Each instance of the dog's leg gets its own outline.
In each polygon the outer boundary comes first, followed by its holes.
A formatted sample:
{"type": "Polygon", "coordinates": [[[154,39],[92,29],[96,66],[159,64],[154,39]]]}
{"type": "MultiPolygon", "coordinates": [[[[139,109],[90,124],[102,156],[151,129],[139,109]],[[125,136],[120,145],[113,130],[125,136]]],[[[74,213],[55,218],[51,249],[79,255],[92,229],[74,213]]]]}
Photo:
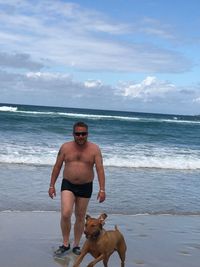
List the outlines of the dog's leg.
{"type": "Polygon", "coordinates": [[[104,267],[108,267],[108,263],[109,257],[105,257],[103,260],[104,267]]]}
{"type": "Polygon", "coordinates": [[[119,244],[117,251],[121,260],[121,267],[124,267],[125,265],[126,250],[127,249],[125,241],[123,237],[122,236],[121,242],[119,244]]]}
{"type": "Polygon", "coordinates": [[[87,253],[87,251],[84,252],[83,250],[81,253],[77,258],[73,266],[74,267],[79,267],[80,264],[87,253]]]}
{"type": "Polygon", "coordinates": [[[121,260],[121,267],[124,267],[125,265],[125,251],[124,250],[122,251],[118,251],[119,256],[121,260]]]}
{"type": "Polygon", "coordinates": [[[87,241],[86,240],[81,250],[81,254],[77,257],[73,266],[74,267],[79,267],[80,264],[87,253],[88,253],[89,249],[89,245],[87,241]]]}
{"type": "Polygon", "coordinates": [[[95,264],[104,259],[104,255],[102,253],[101,255],[91,262],[90,261],[89,265],[86,266],[88,267],[93,267],[95,264]]]}

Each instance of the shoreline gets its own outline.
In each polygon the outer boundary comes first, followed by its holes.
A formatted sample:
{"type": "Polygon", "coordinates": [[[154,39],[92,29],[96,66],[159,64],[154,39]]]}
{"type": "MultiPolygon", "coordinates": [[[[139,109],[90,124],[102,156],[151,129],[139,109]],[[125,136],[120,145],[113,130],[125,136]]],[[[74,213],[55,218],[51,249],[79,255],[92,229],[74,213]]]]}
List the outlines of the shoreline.
{"type": "MultiPolygon", "coordinates": [[[[195,215],[120,215],[108,214],[104,228],[107,230],[113,229],[116,224],[124,236],[127,244],[127,248],[126,267],[136,266],[155,267],[199,267],[200,257],[200,228],[199,224],[200,216],[195,215]]],[[[6,211],[0,213],[0,240],[1,244],[0,257],[0,266],[5,267],[36,267],[53,267],[58,266],[71,267],[75,256],[71,253],[66,257],[62,259],[53,259],[53,251],[60,245],[62,241],[60,229],[60,213],[55,211],[49,212],[18,212],[6,211]]],[[[109,267],[121,266],[117,252],[110,257],[109,263],[109,267]]],[[[91,255],[87,255],[80,266],[86,266],[92,259],[91,255]]],[[[81,241],[81,246],[85,239],[84,234],[81,241]]],[[[95,266],[103,266],[102,261],[95,266]]],[[[95,213],[90,215],[96,217],[95,213]]]]}

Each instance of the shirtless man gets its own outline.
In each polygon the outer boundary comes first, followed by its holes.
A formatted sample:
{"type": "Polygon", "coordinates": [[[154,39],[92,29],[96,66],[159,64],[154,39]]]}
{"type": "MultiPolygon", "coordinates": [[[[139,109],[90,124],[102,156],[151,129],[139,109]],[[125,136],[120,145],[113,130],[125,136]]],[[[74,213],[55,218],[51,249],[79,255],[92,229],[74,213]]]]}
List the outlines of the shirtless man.
{"type": "Polygon", "coordinates": [[[63,245],[58,248],[55,252],[55,255],[60,256],[66,254],[66,252],[70,250],[70,245],[69,241],[71,226],[71,218],[73,210],[75,206],[74,215],[75,213],[74,236],[74,242],[72,251],[77,255],[81,254],[79,244],[84,228],[84,224],[87,207],[92,193],[94,174],[93,167],[95,166],[98,178],[99,186],[99,190],[97,198],[101,203],[106,199],[105,190],[105,177],[102,156],[100,149],[96,144],[87,141],[88,135],[88,125],[82,122],[79,122],[73,125],[73,134],[74,140],[63,144],[58,153],[56,162],[53,168],[51,178],[49,190],[49,196],[53,199],[56,195],[55,184],[63,164],[64,162],[63,178],[61,188],[61,223],[60,221],[63,239],[63,245]]]}

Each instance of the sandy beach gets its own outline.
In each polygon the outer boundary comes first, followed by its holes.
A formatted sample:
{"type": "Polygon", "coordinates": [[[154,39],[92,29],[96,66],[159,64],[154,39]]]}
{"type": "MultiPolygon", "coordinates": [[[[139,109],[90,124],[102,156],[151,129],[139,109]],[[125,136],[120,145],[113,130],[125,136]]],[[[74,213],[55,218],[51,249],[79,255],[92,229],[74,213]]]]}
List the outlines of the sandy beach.
{"type": "MultiPolygon", "coordinates": [[[[126,267],[136,266],[159,267],[199,267],[200,257],[200,235],[199,216],[183,216],[161,215],[139,215],[135,216],[125,215],[109,215],[105,225],[105,229],[112,229],[116,223],[119,228],[124,234],[128,248],[127,252],[126,267]]],[[[0,267],[33,267],[37,266],[39,267],[72,266],[75,256],[70,252],[67,257],[60,259],[53,258],[53,252],[61,243],[61,237],[59,225],[59,220],[60,216],[59,212],[0,212],[0,241],[1,245],[0,256],[0,267]]],[[[116,253],[111,256],[109,263],[110,267],[121,266],[116,253]]],[[[84,260],[81,266],[86,266],[92,257],[88,255],[84,260]]],[[[104,266],[101,262],[95,266],[104,266]]],[[[82,243],[85,239],[83,235],[82,243]]]]}

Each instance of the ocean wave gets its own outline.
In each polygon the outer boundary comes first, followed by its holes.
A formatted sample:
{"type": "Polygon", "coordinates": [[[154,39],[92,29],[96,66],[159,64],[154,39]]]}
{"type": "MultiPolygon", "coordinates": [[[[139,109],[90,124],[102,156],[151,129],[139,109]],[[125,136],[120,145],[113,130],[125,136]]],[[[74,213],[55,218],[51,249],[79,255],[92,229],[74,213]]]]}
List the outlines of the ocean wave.
{"type": "Polygon", "coordinates": [[[0,113],[1,111],[4,112],[16,112],[18,108],[17,107],[7,106],[0,106],[0,113]]]}
{"type": "MultiPolygon", "coordinates": [[[[200,169],[200,150],[196,148],[196,149],[182,147],[182,148],[178,146],[169,148],[168,146],[148,146],[144,144],[130,145],[126,147],[117,144],[113,145],[105,145],[101,147],[103,156],[104,162],[105,167],[128,168],[146,168],[153,169],[151,168],[164,169],[191,170],[195,170],[200,169]]],[[[13,144],[15,143],[2,142],[0,145],[0,163],[13,164],[20,164],[44,166],[52,166],[55,162],[57,151],[56,147],[50,147],[39,143],[35,145],[31,143],[28,145],[25,143],[13,144]]]]}
{"type": "Polygon", "coordinates": [[[1,108],[0,106],[0,111],[14,112],[17,113],[34,115],[53,116],[57,116],[75,118],[79,118],[99,120],[106,120],[104,119],[113,120],[131,120],[131,121],[135,120],[139,120],[139,118],[135,117],[120,116],[108,115],[87,114],[79,113],[64,112],[40,111],[26,111],[18,110],[18,108],[16,107],[2,106],[1,108]]]}
{"type": "Polygon", "coordinates": [[[200,159],[197,157],[192,157],[188,158],[174,155],[172,156],[167,156],[163,157],[155,156],[146,156],[148,157],[142,156],[144,157],[136,156],[128,159],[128,158],[117,157],[117,156],[109,158],[105,160],[105,166],[111,167],[128,168],[139,168],[160,169],[166,169],[187,170],[196,170],[200,169],[200,159]]]}
{"type": "Polygon", "coordinates": [[[68,112],[48,111],[39,111],[23,110],[19,110],[18,107],[6,106],[0,106],[0,112],[13,112],[26,115],[45,116],[53,116],[73,118],[78,118],[82,119],[82,118],[86,119],[97,120],[109,120],[130,121],[135,121],[147,123],[168,123],[189,124],[200,124],[200,120],[199,119],[195,120],[191,119],[192,120],[182,119],[177,119],[179,118],[174,116],[170,118],[149,117],[145,117],[143,114],[143,117],[137,116],[136,114],[128,116],[110,115],[96,114],[78,113],[68,112]]]}
{"type": "MultiPolygon", "coordinates": [[[[200,158],[196,157],[180,157],[175,156],[161,157],[152,156],[144,157],[140,157],[138,154],[138,157],[130,158],[125,158],[118,156],[111,156],[104,159],[104,167],[125,168],[136,168],[163,169],[186,170],[200,170],[200,158]]],[[[0,163],[5,164],[19,164],[24,165],[47,166],[52,166],[55,162],[56,155],[47,156],[27,155],[22,156],[18,155],[16,158],[16,155],[0,155],[0,163]]]]}

